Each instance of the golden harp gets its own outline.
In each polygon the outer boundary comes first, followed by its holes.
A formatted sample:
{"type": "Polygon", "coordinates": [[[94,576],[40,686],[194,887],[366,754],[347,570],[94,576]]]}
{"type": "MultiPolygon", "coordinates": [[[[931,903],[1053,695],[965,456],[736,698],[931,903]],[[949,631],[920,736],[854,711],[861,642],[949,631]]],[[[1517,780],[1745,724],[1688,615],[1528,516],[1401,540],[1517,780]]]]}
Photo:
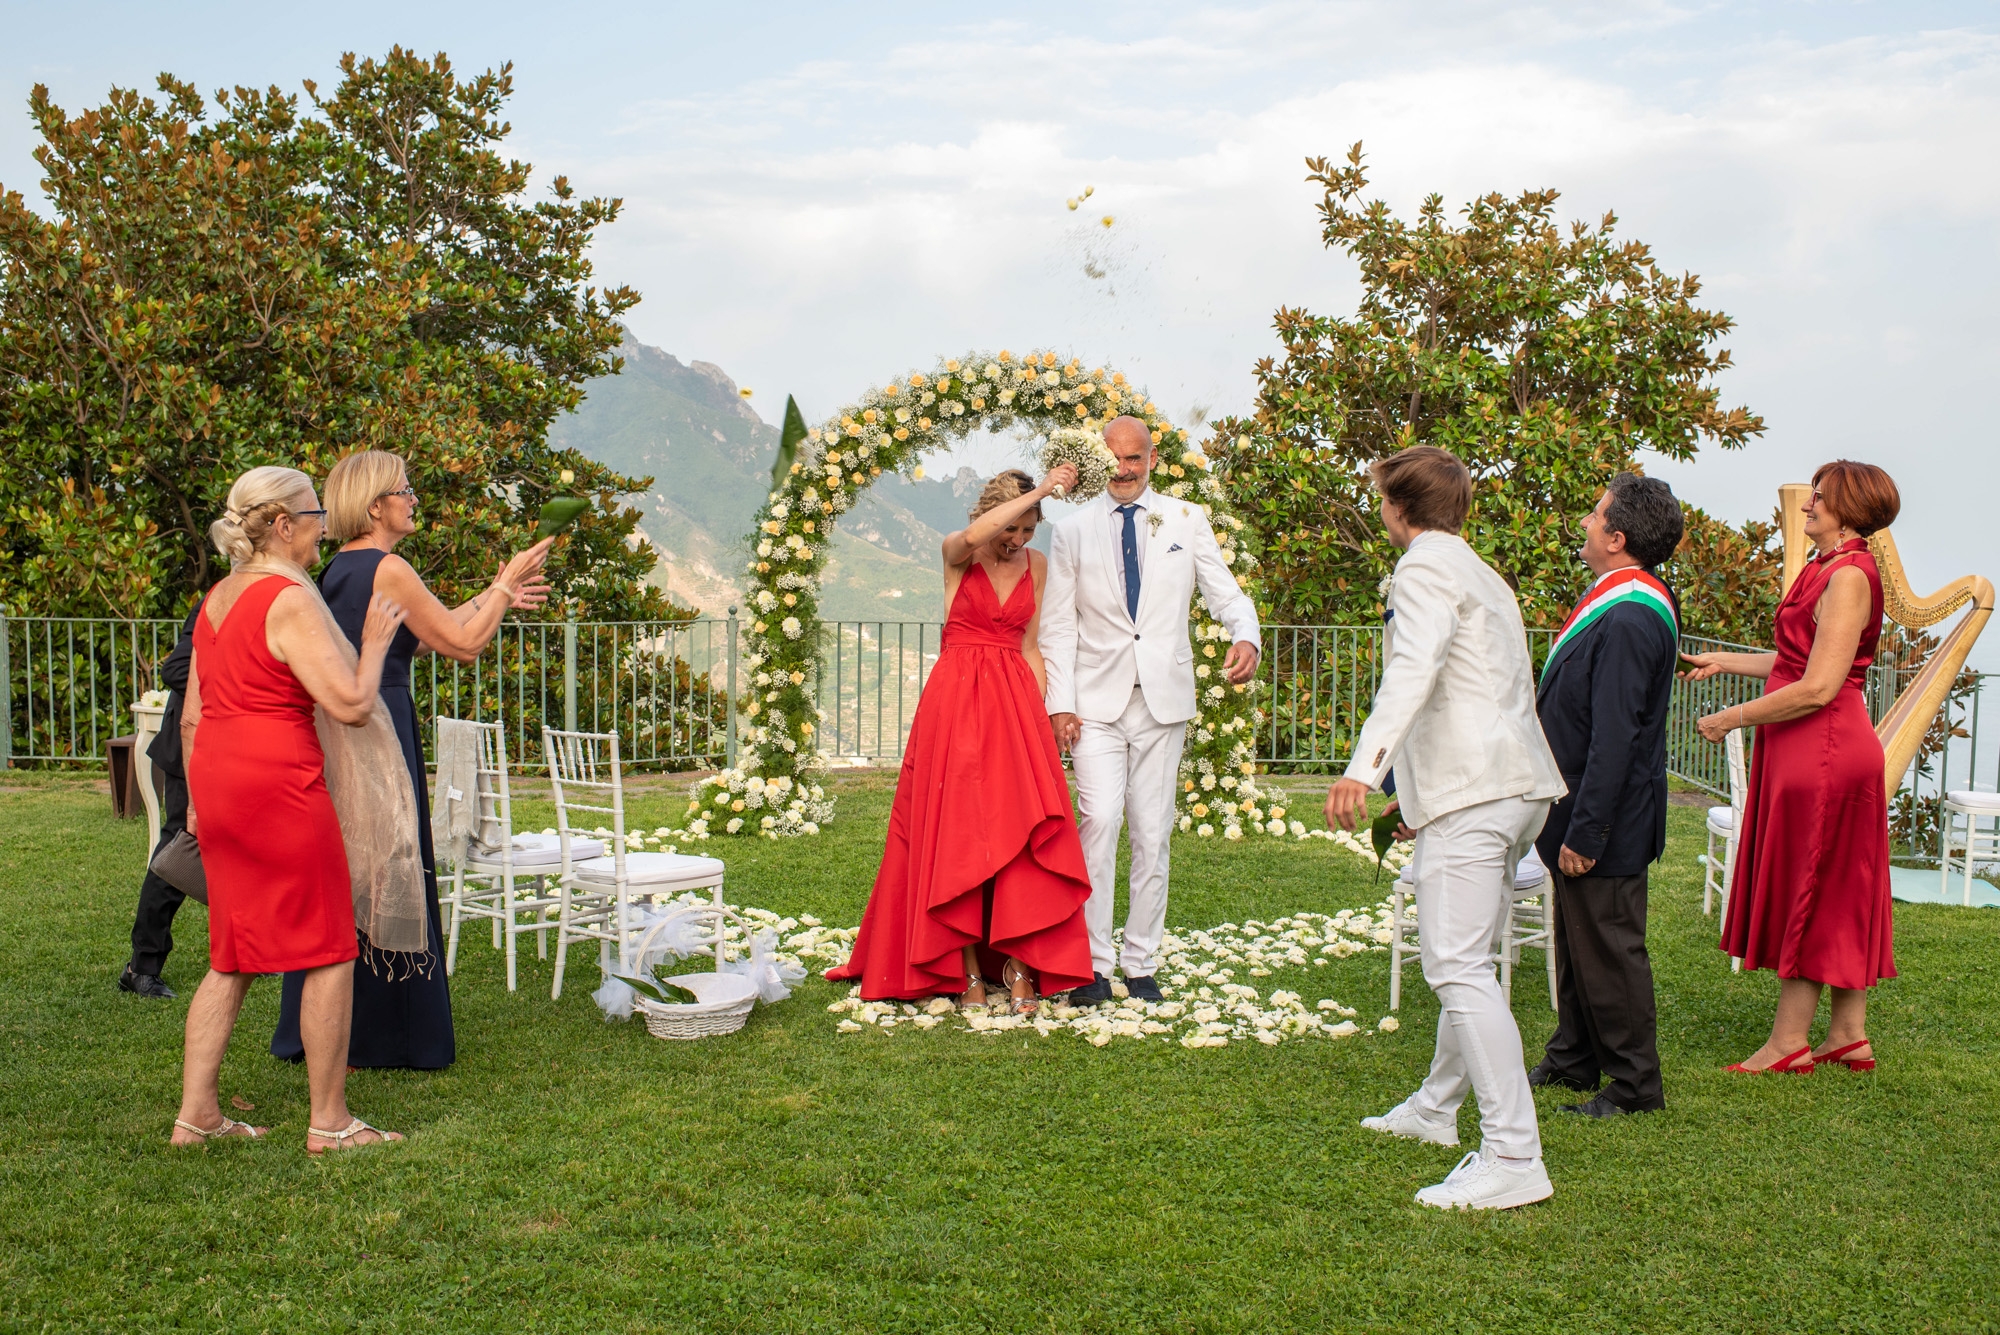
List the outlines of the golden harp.
{"type": "MultiPolygon", "coordinates": [[[[1962,576],[1927,596],[1918,596],[1910,586],[1890,531],[1884,528],[1868,539],[1881,578],[1887,618],[1915,631],[1940,624],[1962,607],[1969,608],[1909,683],[1904,684],[1894,702],[1875,727],[1885,752],[1885,792],[1895,794],[1994,608],[1995,588],[1984,576],[1962,576]]],[[[1808,545],[1803,530],[1803,506],[1812,489],[1809,484],[1786,484],[1780,488],[1780,511],[1783,540],[1783,588],[1787,591],[1804,565],[1808,545]]]]}

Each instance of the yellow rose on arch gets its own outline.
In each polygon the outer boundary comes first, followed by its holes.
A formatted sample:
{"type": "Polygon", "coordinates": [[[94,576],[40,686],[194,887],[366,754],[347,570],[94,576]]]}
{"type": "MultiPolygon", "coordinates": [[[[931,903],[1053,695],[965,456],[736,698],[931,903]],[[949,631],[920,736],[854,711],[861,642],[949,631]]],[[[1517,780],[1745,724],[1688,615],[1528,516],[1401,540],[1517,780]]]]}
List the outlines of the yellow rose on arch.
{"type": "MultiPolygon", "coordinates": [[[[722,832],[776,838],[816,834],[835,812],[823,783],[830,756],[820,748],[818,597],[834,523],[884,471],[922,478],[921,458],[978,430],[1003,431],[1023,426],[1043,435],[1060,427],[1099,428],[1121,414],[1145,420],[1159,452],[1152,485],[1162,494],[1205,510],[1240,586],[1249,587],[1255,564],[1239,540],[1244,524],[1227,512],[1208,457],[1222,442],[1196,447],[1126,375],[1042,349],[1021,355],[1005,349],[942,359],[928,372],[911,372],[871,390],[809,431],[792,466],[757,514],[746,572],[749,623],[742,662],[745,677],[738,765],[696,785],[679,838],[700,840],[722,832]],[[767,817],[727,830],[720,816],[738,805],[767,817]]],[[[1192,721],[1183,762],[1184,797],[1212,789],[1223,775],[1234,799],[1200,826],[1200,834],[1235,839],[1252,832],[1303,837],[1305,828],[1289,826],[1253,782],[1256,727],[1263,719],[1254,685],[1230,686],[1217,675],[1198,681],[1199,715],[1192,721]]],[[[1200,654],[1227,634],[1198,600],[1189,630],[1200,654]]],[[[1195,826],[1184,806],[1180,829],[1195,826]]]]}

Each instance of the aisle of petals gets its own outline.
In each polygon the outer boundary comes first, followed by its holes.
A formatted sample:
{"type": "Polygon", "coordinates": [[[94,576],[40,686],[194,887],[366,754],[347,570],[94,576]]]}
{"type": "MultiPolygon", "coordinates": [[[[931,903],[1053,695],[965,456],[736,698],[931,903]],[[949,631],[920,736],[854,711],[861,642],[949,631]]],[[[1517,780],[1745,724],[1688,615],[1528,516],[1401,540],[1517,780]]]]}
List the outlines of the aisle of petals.
{"type": "MultiPolygon", "coordinates": [[[[951,998],[936,997],[923,1004],[861,1000],[858,987],[828,1007],[842,1033],[952,1030],[987,1034],[1033,1031],[1046,1038],[1063,1032],[1076,1035],[1100,1049],[1117,1039],[1175,1042],[1186,1048],[1223,1047],[1234,1041],[1254,1041],[1269,1047],[1302,1038],[1340,1039],[1370,1032],[1355,1022],[1356,1010],[1330,998],[1308,1003],[1298,991],[1280,988],[1266,993],[1260,985],[1238,979],[1262,979],[1326,966],[1331,960],[1388,948],[1390,908],[1384,903],[1372,909],[1349,909],[1335,914],[1299,913],[1269,921],[1249,920],[1198,931],[1169,932],[1162,943],[1159,981],[1165,999],[1149,1003],[1129,997],[1122,983],[1114,983],[1114,1000],[1089,1008],[1046,1002],[1037,1016],[1017,1016],[1002,1006],[960,1009],[951,998]]],[[[1384,1016],[1375,1028],[1390,1033],[1398,1026],[1394,1016],[1384,1016]]]]}

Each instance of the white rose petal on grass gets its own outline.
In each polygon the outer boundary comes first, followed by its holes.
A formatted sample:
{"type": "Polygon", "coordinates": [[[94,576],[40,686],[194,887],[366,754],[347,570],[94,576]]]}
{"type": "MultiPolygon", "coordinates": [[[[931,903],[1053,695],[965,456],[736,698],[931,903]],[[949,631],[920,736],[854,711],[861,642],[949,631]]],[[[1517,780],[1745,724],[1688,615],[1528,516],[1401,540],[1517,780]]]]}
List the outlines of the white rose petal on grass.
{"type": "Polygon", "coordinates": [[[836,1027],[839,1032],[846,1033],[853,1033],[859,1031],[864,1027],[852,1019],[842,1019],[836,1027]]]}
{"type": "Polygon", "coordinates": [[[1378,1022],[1378,1028],[1381,1032],[1388,1033],[1396,1032],[1400,1027],[1400,1022],[1396,1016],[1388,1015],[1381,1018],[1378,1022]]]}

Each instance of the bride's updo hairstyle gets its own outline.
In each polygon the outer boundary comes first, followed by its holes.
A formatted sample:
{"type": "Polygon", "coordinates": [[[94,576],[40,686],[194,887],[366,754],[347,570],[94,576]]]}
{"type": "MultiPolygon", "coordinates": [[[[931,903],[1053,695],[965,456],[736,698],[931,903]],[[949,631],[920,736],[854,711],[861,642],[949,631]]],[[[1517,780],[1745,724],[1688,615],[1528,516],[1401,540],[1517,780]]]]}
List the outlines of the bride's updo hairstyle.
{"type": "MultiPolygon", "coordinates": [[[[997,474],[985,485],[968,517],[974,520],[983,513],[1033,490],[1036,484],[1028,474],[1018,469],[1007,469],[997,474]]],[[[1023,515],[1032,514],[1037,522],[1043,517],[1038,503],[1023,515]]]]}
{"type": "Polygon", "coordinates": [[[231,487],[222,517],[212,523],[208,533],[217,550],[228,559],[233,567],[248,561],[266,544],[277,516],[299,508],[312,508],[313,486],[310,477],[296,469],[280,466],[258,466],[241,475],[231,487]]]}

